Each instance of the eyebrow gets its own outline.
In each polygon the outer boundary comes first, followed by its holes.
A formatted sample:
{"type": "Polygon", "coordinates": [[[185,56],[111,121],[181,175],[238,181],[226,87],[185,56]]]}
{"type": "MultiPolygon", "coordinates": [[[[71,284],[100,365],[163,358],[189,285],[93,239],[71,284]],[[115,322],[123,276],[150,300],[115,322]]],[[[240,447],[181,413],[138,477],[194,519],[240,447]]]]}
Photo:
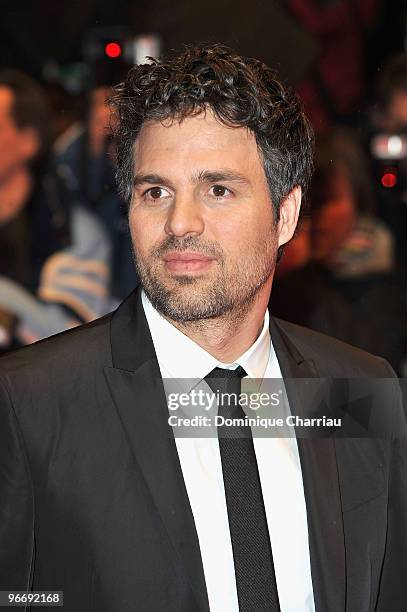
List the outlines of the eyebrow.
{"type": "Polygon", "coordinates": [[[167,185],[172,188],[172,184],[170,180],[164,177],[157,174],[135,174],[133,182],[134,187],[138,187],[142,184],[161,185],[167,185]]]}
{"type": "Polygon", "coordinates": [[[230,182],[237,182],[246,184],[250,184],[248,178],[241,174],[227,169],[221,169],[217,171],[201,171],[192,179],[198,183],[207,183],[227,181],[230,182]]]}
{"type": "MultiPolygon", "coordinates": [[[[200,171],[191,177],[193,183],[213,183],[226,181],[229,182],[237,182],[248,185],[251,184],[247,177],[237,172],[226,169],[219,169],[221,170],[214,171],[204,170],[200,171]]],[[[174,188],[171,180],[163,176],[156,174],[136,174],[133,183],[135,188],[142,184],[161,185],[166,185],[169,187],[174,188]]]]}

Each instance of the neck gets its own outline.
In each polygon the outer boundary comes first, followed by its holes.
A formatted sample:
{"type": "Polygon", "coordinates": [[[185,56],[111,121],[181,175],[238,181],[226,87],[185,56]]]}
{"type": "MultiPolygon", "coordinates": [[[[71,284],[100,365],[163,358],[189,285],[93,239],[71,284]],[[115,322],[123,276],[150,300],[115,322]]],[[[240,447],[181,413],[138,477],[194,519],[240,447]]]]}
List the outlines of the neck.
{"type": "Polygon", "coordinates": [[[23,167],[16,170],[11,174],[0,180],[0,224],[6,223],[15,217],[22,209],[25,205],[32,189],[32,180],[29,172],[27,168],[23,167]]]}
{"type": "Polygon", "coordinates": [[[265,314],[268,304],[272,281],[271,277],[267,284],[262,287],[256,295],[252,303],[245,309],[239,308],[215,319],[184,323],[180,323],[172,320],[169,321],[192,340],[222,363],[231,363],[235,361],[250,348],[259,336],[263,327],[265,314]]]}

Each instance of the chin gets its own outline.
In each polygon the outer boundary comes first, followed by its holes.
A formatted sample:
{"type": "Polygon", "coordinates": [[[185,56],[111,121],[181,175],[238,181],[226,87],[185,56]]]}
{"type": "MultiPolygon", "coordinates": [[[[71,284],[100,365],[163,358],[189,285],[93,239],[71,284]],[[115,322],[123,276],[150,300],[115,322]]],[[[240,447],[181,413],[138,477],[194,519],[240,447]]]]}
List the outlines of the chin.
{"type": "Polygon", "coordinates": [[[176,287],[179,286],[192,285],[196,285],[200,281],[202,281],[202,276],[188,275],[179,275],[171,277],[172,285],[176,287]]]}
{"type": "Polygon", "coordinates": [[[211,279],[206,275],[193,273],[189,274],[183,274],[178,274],[166,275],[160,278],[159,281],[161,285],[171,292],[182,290],[183,287],[193,287],[194,291],[203,290],[209,290],[211,285],[217,282],[213,278],[211,279]]]}

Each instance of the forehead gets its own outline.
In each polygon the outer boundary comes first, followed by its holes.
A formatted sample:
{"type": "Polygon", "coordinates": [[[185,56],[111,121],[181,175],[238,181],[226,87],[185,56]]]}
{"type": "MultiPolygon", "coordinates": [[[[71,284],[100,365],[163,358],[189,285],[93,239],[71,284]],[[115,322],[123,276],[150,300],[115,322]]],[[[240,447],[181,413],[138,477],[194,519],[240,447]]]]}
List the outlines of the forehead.
{"type": "Polygon", "coordinates": [[[151,170],[160,170],[159,166],[193,166],[214,166],[227,161],[228,166],[233,167],[252,169],[258,166],[262,167],[260,156],[254,134],[246,128],[225,126],[209,111],[195,116],[186,118],[181,121],[175,120],[162,122],[150,122],[144,125],[134,145],[134,158],[136,171],[151,170]]]}

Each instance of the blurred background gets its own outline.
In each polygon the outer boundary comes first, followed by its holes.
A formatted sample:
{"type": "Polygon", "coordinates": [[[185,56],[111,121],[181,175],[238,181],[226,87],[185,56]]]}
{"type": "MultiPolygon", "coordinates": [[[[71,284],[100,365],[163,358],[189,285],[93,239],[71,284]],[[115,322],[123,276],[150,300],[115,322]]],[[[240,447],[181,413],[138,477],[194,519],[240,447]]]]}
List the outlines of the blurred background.
{"type": "Polygon", "coordinates": [[[69,3],[35,0],[29,3],[2,0],[0,27],[0,353],[94,319],[112,310],[137,284],[124,203],[118,198],[114,180],[114,146],[109,133],[109,112],[106,102],[112,86],[120,81],[130,66],[196,41],[226,42],[242,54],[256,57],[275,67],[298,92],[316,131],[316,167],[303,221],[280,261],[270,303],[273,314],[331,335],[388,359],[398,374],[407,377],[407,4],[402,0],[234,0],[208,0],[204,3],[156,0],[83,0],[69,3]]]}

